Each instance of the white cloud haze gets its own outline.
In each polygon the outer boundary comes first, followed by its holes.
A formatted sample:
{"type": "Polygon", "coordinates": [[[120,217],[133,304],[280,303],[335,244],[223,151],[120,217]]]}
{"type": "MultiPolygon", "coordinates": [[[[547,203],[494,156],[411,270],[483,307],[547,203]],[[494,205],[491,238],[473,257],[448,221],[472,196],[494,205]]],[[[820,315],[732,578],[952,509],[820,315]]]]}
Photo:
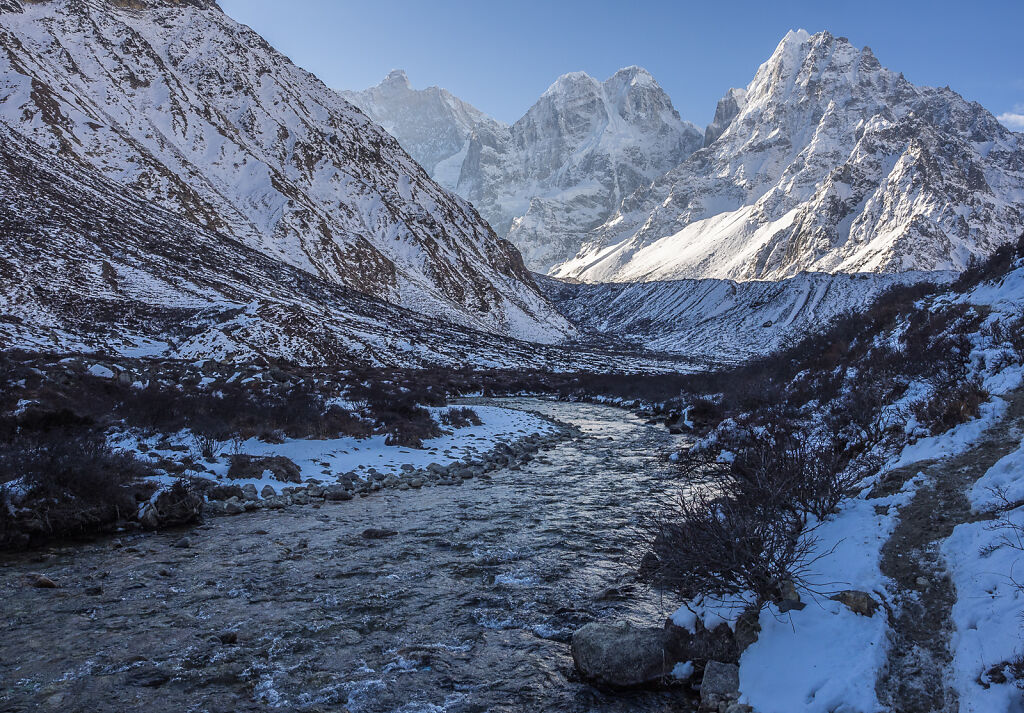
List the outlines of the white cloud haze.
{"type": "Polygon", "coordinates": [[[1024,131],[1024,104],[1018,104],[1009,112],[1005,112],[995,117],[1005,126],[1014,131],[1024,131]]]}

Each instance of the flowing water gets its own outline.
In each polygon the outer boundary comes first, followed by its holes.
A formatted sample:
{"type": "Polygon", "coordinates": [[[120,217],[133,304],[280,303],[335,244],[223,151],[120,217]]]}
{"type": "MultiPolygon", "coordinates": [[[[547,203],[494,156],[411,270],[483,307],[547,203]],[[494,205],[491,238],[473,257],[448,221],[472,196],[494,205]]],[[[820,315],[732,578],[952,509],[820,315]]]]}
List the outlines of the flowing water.
{"type": "Polygon", "coordinates": [[[495,471],[490,481],[472,480],[461,486],[385,492],[347,502],[215,518],[188,533],[190,548],[177,547],[183,532],[137,535],[9,557],[1,561],[0,710],[147,711],[343,710],[361,712],[590,711],[689,711],[686,690],[611,693],[597,690],[576,678],[568,644],[573,629],[596,619],[627,619],[645,626],[659,626],[676,602],[629,584],[637,514],[677,485],[666,457],[678,439],[618,408],[527,399],[505,399],[488,403],[532,409],[578,427],[584,435],[560,443],[520,468],[495,471]],[[25,577],[39,571],[59,583],[58,590],[26,587],[25,577]],[[366,528],[390,528],[399,534],[382,540],[361,537],[366,528]]]}

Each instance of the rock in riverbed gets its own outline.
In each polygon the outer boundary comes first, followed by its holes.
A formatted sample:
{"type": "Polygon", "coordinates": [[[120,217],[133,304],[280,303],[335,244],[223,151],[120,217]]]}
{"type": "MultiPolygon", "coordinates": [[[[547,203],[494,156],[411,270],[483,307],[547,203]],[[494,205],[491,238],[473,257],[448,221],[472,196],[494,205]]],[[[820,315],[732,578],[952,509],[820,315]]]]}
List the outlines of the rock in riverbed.
{"type": "Polygon", "coordinates": [[[667,659],[664,645],[665,633],[663,629],[637,627],[625,622],[606,623],[593,622],[576,631],[572,639],[572,655],[577,668],[585,677],[599,684],[616,687],[627,687],[643,685],[660,681],[671,671],[674,664],[667,659]]]}
{"type": "Polygon", "coordinates": [[[34,573],[27,576],[27,583],[34,588],[49,589],[58,588],[58,586],[52,579],[42,574],[34,573]]]}
{"type": "Polygon", "coordinates": [[[323,494],[325,498],[330,501],[340,501],[351,500],[354,496],[343,485],[330,485],[325,488],[323,494]]]}
{"type": "Polygon", "coordinates": [[[368,528],[361,533],[362,537],[366,539],[382,539],[396,536],[399,532],[388,529],[368,528]]]}

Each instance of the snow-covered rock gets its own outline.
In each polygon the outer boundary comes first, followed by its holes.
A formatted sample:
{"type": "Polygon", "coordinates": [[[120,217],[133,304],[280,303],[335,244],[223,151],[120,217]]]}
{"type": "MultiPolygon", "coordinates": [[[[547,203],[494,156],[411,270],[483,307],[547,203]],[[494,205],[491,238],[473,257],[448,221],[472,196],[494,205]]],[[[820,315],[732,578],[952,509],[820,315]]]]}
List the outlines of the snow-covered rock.
{"type": "MultiPolygon", "coordinates": [[[[0,12],[0,121],[11,127],[16,141],[26,141],[91,169],[111,186],[306,274],[466,327],[545,342],[558,341],[572,330],[538,292],[517,251],[493,231],[466,202],[435,184],[387,133],[310,74],[291,63],[255,33],[226,16],[212,0],[107,2],[86,0],[51,0],[29,3],[8,2],[0,12]]],[[[45,256],[55,264],[65,257],[51,251],[45,256]]]]}
{"type": "Polygon", "coordinates": [[[985,109],[948,89],[914,86],[900,74],[883,68],[870,50],[823,32],[811,36],[803,30],[790,32],[744,91],[732,91],[720,102],[714,123],[708,128],[706,147],[651,184],[626,197],[617,213],[595,231],[578,255],[551,271],[553,275],[589,281],[671,280],[687,278],[780,279],[806,270],[833,272],[883,272],[962,269],[972,256],[983,256],[1024,229],[1024,137],[1005,128],[985,109]]]}
{"type": "Polygon", "coordinates": [[[491,119],[442,89],[411,90],[403,73],[393,72],[381,85],[361,92],[347,92],[343,95],[394,134],[402,145],[428,169],[434,179],[469,199],[500,235],[506,235],[522,252],[528,267],[542,272],[577,253],[583,235],[607,221],[624,197],[676,166],[704,143],[697,127],[681,119],[668,96],[645,69],[628,66],[602,82],[580,71],[560,76],[522,118],[509,127],[491,119]]]}

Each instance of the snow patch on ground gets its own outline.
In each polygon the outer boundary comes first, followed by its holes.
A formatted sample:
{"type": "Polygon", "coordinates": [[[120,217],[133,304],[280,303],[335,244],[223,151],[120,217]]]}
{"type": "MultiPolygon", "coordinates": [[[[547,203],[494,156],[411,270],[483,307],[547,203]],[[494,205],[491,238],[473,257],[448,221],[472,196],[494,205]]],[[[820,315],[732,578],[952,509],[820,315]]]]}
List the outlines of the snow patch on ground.
{"type": "MultiPolygon", "coordinates": [[[[386,445],[383,435],[362,439],[347,437],[321,440],[305,439],[288,439],[278,444],[264,442],[254,438],[229,446],[211,464],[196,456],[208,470],[198,475],[225,481],[230,464],[230,450],[257,456],[283,456],[295,462],[301,468],[303,480],[314,478],[325,483],[334,483],[343,473],[354,472],[365,480],[371,467],[382,473],[400,473],[404,464],[421,470],[432,463],[446,465],[466,459],[473,459],[491,450],[500,443],[511,443],[535,434],[551,434],[557,427],[540,416],[514,409],[477,405],[473,407],[483,424],[457,429],[438,438],[425,440],[423,449],[386,445]]],[[[193,449],[195,442],[191,432],[183,431],[168,437],[161,449],[161,435],[143,436],[135,432],[118,434],[111,439],[111,445],[119,449],[137,451],[140,443],[145,443],[150,449],[138,455],[144,459],[155,461],[162,457],[177,461],[191,452],[166,447],[168,442],[172,447],[193,449]]],[[[226,481],[241,486],[251,483],[260,491],[266,484],[278,489],[289,484],[272,478],[267,471],[258,479],[241,479],[226,481]]],[[[178,479],[176,475],[164,474],[154,478],[162,484],[169,485],[178,479]]],[[[429,409],[436,415],[447,408],[429,409]]]]}

